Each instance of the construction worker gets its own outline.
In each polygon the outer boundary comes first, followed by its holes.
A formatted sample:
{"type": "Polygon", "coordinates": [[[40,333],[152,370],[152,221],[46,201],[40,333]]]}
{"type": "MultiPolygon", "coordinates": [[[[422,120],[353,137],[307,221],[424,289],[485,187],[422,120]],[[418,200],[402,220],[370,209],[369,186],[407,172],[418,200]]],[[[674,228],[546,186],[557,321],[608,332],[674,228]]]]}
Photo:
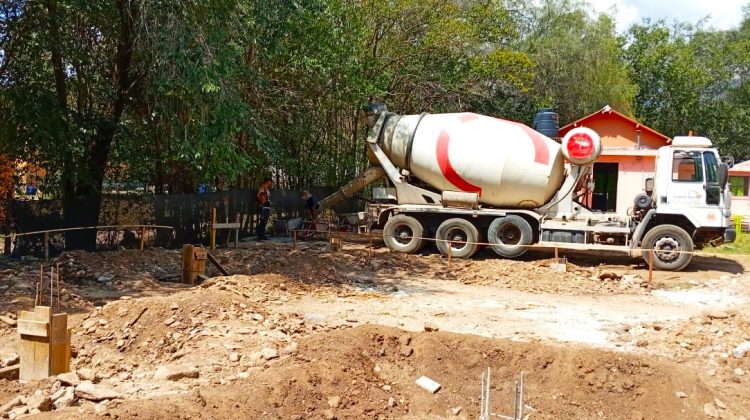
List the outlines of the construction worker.
{"type": "Polygon", "coordinates": [[[320,206],[318,199],[315,196],[311,195],[309,191],[304,190],[301,197],[306,203],[306,207],[309,214],[313,220],[317,219],[318,213],[320,206]]]}
{"type": "Polygon", "coordinates": [[[265,178],[262,183],[256,194],[256,199],[258,215],[258,223],[256,230],[257,240],[262,241],[269,240],[266,236],[266,229],[271,210],[270,193],[270,188],[273,183],[271,178],[265,178]]]}

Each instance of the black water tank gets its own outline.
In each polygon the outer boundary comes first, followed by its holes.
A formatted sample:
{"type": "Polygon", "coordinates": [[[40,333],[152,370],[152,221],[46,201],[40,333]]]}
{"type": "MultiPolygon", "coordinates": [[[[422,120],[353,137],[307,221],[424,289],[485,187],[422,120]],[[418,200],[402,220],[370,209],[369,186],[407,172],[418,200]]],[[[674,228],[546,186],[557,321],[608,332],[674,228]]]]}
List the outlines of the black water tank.
{"type": "Polygon", "coordinates": [[[554,112],[552,108],[542,108],[535,116],[533,124],[533,128],[540,133],[548,137],[553,138],[559,137],[559,118],[558,114],[554,112]]]}

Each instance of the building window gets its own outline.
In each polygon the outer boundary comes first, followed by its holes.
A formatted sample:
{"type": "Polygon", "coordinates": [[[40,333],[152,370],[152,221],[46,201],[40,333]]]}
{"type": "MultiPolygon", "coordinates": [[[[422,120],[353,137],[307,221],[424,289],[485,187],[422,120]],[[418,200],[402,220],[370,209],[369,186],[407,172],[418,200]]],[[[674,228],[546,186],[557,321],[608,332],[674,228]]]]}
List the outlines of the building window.
{"type": "Polygon", "coordinates": [[[730,189],[732,196],[738,197],[741,196],[748,196],[748,176],[730,176],[729,179],[730,189]]]}

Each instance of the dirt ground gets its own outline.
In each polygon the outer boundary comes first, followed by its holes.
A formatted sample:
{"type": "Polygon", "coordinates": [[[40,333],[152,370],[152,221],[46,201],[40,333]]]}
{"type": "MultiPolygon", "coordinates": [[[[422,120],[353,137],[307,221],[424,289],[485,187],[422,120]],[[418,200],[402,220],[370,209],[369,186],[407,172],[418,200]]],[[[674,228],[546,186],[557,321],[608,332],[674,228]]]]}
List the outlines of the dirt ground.
{"type": "MultiPolygon", "coordinates": [[[[518,261],[499,259],[486,250],[475,260],[448,262],[430,249],[419,255],[392,254],[377,244],[371,251],[365,243],[346,243],[342,252],[329,252],[321,242],[302,242],[293,250],[289,242],[243,243],[241,249],[219,249],[214,253],[232,276],[215,277],[195,287],[178,283],[181,251],[156,249],[96,253],[69,252],[56,259],[62,275],[58,310],[70,313],[75,375],[32,382],[0,379],[0,416],[16,418],[32,410],[34,418],[235,418],[478,418],[480,409],[482,371],[491,369],[490,412],[511,416],[514,383],[523,372],[525,418],[642,419],[745,418],[750,411],[750,354],[737,358],[732,352],[750,337],[750,275],[745,272],[750,260],[698,255],[686,272],[655,272],[650,283],[645,265],[628,257],[570,253],[565,274],[551,270],[552,251],[534,250],[518,261]],[[434,395],[415,384],[418,377],[427,376],[442,385],[434,395]],[[3,413],[3,403],[16,402],[3,413]]],[[[18,336],[12,324],[17,311],[31,308],[42,262],[0,260],[0,367],[18,353],[18,336]]],[[[45,278],[49,281],[50,264],[44,264],[45,278]]],[[[219,276],[213,267],[207,274],[219,276]]]]}

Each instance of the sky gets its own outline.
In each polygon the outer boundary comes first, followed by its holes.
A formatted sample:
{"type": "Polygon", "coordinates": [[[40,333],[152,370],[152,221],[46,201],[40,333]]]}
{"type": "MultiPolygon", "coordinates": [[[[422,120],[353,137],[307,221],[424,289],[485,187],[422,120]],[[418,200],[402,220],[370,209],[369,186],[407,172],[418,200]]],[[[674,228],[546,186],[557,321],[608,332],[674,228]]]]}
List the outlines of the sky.
{"type": "Polygon", "coordinates": [[[744,5],[750,3],[750,0],[589,0],[594,10],[598,12],[606,12],[616,18],[618,31],[623,32],[633,23],[639,23],[644,18],[649,18],[654,21],[664,18],[669,24],[675,21],[686,22],[696,24],[700,19],[710,17],[704,26],[722,30],[737,27],[742,19],[743,14],[742,9],[744,5]]]}

